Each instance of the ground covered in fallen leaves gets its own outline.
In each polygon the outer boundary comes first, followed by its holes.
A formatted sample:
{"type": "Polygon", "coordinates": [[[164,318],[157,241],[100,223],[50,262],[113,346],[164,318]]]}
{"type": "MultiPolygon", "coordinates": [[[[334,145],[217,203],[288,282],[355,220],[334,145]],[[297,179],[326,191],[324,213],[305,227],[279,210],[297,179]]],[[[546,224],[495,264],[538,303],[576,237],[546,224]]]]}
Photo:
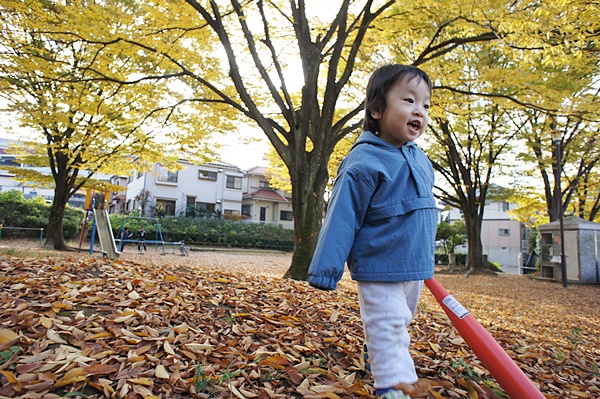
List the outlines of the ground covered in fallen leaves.
{"type": "MultiPolygon", "coordinates": [[[[175,254],[161,255],[153,249],[139,256],[132,246],[117,262],[104,261],[98,254],[53,252],[33,248],[20,250],[3,240],[0,255],[0,398],[55,398],[66,397],[151,399],[160,398],[373,398],[372,379],[365,369],[361,353],[363,339],[355,287],[346,275],[336,292],[319,292],[303,282],[280,279],[292,259],[290,254],[279,253],[198,251],[185,258],[175,254]]],[[[435,277],[489,331],[547,398],[600,398],[600,286],[570,286],[566,290],[559,284],[533,280],[522,276],[466,276],[440,274],[435,277]]],[[[506,398],[504,391],[467,346],[430,293],[425,289],[411,331],[413,340],[412,351],[419,375],[435,381],[426,398],[506,398]]]]}

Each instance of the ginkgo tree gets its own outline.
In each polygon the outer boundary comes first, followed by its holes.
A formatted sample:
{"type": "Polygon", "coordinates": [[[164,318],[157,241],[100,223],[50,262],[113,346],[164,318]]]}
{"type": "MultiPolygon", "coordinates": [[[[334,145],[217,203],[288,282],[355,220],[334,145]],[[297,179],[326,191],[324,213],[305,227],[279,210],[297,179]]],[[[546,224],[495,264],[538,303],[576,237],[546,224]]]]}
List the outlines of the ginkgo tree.
{"type": "MultiPolygon", "coordinates": [[[[406,2],[342,1],[319,8],[318,3],[263,1],[241,3],[237,1],[187,1],[214,32],[223,46],[228,64],[230,78],[235,86],[238,98],[223,97],[223,101],[229,103],[253,121],[263,130],[287,169],[293,190],[295,249],[287,276],[297,279],[305,279],[318,237],[324,210],[324,196],[329,177],[328,165],[335,147],[344,137],[361,127],[360,115],[366,81],[374,66],[382,62],[392,61],[393,39],[377,42],[382,36],[371,32],[383,15],[387,18],[385,28],[389,27],[393,16],[420,15],[422,6],[406,2]],[[294,65],[302,67],[295,77],[289,77],[289,68],[294,65]]],[[[404,63],[422,64],[448,53],[461,44],[498,39],[498,35],[481,23],[468,21],[465,16],[462,26],[439,26],[444,38],[421,38],[412,30],[429,22],[422,20],[417,24],[398,25],[394,37],[405,35],[406,40],[417,39],[422,44],[404,63]]]]}
{"type": "MultiPolygon", "coordinates": [[[[575,115],[559,116],[530,111],[525,135],[528,151],[520,154],[521,159],[528,162],[531,167],[525,172],[530,176],[537,176],[543,184],[542,192],[550,222],[557,220],[560,212],[574,214],[575,210],[570,208],[572,202],[576,199],[585,201],[594,191],[588,183],[597,172],[600,167],[600,147],[598,141],[598,131],[600,126],[598,122],[582,120],[580,116],[575,115]],[[558,175],[556,151],[561,151],[561,176],[558,175]],[[559,187],[557,183],[561,179],[561,192],[557,191],[559,187]]],[[[587,214],[585,205],[577,212],[579,216],[593,220],[593,213],[587,214]]]]}
{"type": "MultiPolygon", "coordinates": [[[[62,219],[66,203],[73,194],[93,184],[97,174],[128,175],[132,169],[145,170],[156,161],[168,168],[177,168],[176,159],[183,157],[201,162],[215,155],[208,134],[228,127],[229,121],[217,117],[220,108],[199,103],[181,102],[182,89],[170,80],[179,76],[162,67],[164,60],[153,50],[160,48],[176,51],[210,70],[219,59],[211,56],[210,46],[201,29],[186,33],[204,45],[205,56],[201,57],[192,43],[180,41],[181,31],[166,29],[160,17],[155,17],[162,25],[158,30],[146,22],[158,15],[153,7],[144,8],[131,2],[114,1],[98,2],[82,0],[70,2],[6,0],[0,6],[2,32],[0,43],[0,94],[7,102],[6,111],[14,115],[19,125],[13,134],[21,139],[22,147],[14,149],[23,164],[49,167],[49,175],[30,168],[17,168],[13,170],[21,180],[55,188],[48,228],[48,243],[58,249],[67,249],[63,238],[62,219]],[[27,136],[18,134],[20,130],[28,132],[27,136]],[[190,117],[201,113],[205,118],[190,117]]],[[[179,15],[172,23],[185,21],[186,11],[174,4],[162,9],[163,14],[179,15]]]]}
{"type": "MultiPolygon", "coordinates": [[[[198,25],[203,23],[212,30],[223,47],[230,80],[235,88],[235,95],[222,93],[217,83],[196,74],[182,62],[178,63],[188,75],[260,127],[266,135],[288,171],[292,189],[295,237],[295,248],[290,268],[286,276],[305,280],[321,226],[331,153],[343,137],[359,129],[364,89],[369,73],[379,64],[393,61],[422,66],[432,74],[438,89],[460,93],[462,89],[455,85],[462,72],[459,50],[470,51],[471,44],[492,42],[501,43],[500,55],[507,56],[518,50],[523,59],[523,67],[528,69],[529,61],[564,63],[579,56],[597,32],[587,21],[593,21],[594,13],[588,11],[584,2],[553,1],[543,7],[534,2],[488,1],[470,1],[455,3],[433,0],[416,3],[407,1],[341,1],[334,3],[295,1],[262,1],[250,2],[205,0],[186,0],[198,13],[198,25]],[[449,71],[442,68],[448,60],[455,69],[449,71]]],[[[499,94],[507,101],[522,105],[536,105],[535,89],[529,89],[523,80],[515,92],[499,94]]],[[[491,88],[482,84],[474,95],[496,95],[491,88]]]]}
{"type": "MultiPolygon", "coordinates": [[[[588,118],[597,113],[597,100],[587,101],[569,101],[568,97],[589,89],[594,75],[598,77],[597,49],[598,11],[581,2],[549,2],[544,9],[533,3],[512,3],[498,2],[474,5],[469,2],[444,6],[439,2],[432,2],[433,6],[422,6],[418,21],[411,13],[401,14],[387,22],[393,26],[414,26],[410,29],[422,37],[418,41],[412,35],[389,44],[401,60],[417,59],[435,80],[431,135],[423,140],[433,164],[441,179],[437,181],[438,198],[463,211],[468,232],[470,272],[485,269],[481,239],[481,224],[492,176],[499,173],[504,159],[517,157],[513,151],[518,147],[526,145],[527,125],[530,117],[525,110],[567,118],[583,114],[588,118]],[[449,32],[455,32],[479,20],[473,29],[481,37],[495,36],[495,39],[476,41],[466,40],[442,57],[432,59],[431,54],[440,49],[430,44],[435,40],[446,41],[449,32]],[[428,45],[432,51],[422,49],[428,45]]],[[[593,162],[584,162],[583,171],[595,167],[593,162]]],[[[542,137],[552,147],[549,133],[545,130],[542,137]]]]}

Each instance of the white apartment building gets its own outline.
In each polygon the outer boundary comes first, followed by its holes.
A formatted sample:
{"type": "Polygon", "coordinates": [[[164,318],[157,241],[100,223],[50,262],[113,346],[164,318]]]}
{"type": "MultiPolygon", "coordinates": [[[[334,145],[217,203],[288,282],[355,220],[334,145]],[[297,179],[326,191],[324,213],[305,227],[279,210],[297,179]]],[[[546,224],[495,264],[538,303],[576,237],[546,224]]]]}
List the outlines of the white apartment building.
{"type": "MultiPolygon", "coordinates": [[[[131,172],[130,176],[106,175],[98,175],[94,178],[122,187],[119,191],[111,193],[107,206],[109,213],[129,213],[137,210],[144,216],[176,216],[221,215],[248,222],[268,224],[278,224],[290,229],[294,227],[291,194],[280,190],[271,189],[265,174],[266,167],[255,167],[245,172],[235,165],[219,162],[196,165],[184,160],[180,160],[181,171],[169,171],[157,163],[147,172],[131,172]],[[141,209],[144,197],[140,193],[148,193],[143,209],[141,209]]],[[[28,167],[17,163],[15,156],[5,151],[10,144],[10,140],[0,138],[0,190],[19,190],[28,198],[41,195],[49,202],[53,200],[54,190],[16,181],[13,174],[3,170],[2,166],[28,167]]],[[[72,206],[84,207],[85,199],[85,192],[75,194],[69,202],[72,206]]],[[[49,168],[35,168],[44,173],[50,174],[49,168]]]]}
{"type": "MultiPolygon", "coordinates": [[[[483,252],[487,255],[489,260],[508,267],[519,267],[522,257],[522,253],[527,251],[527,244],[525,226],[520,222],[511,218],[507,210],[516,208],[518,204],[510,203],[505,201],[489,202],[485,205],[481,233],[481,238],[483,246],[483,252]]],[[[461,209],[452,208],[443,219],[448,222],[464,219],[461,209]]],[[[466,252],[466,246],[460,247],[459,245],[457,252],[466,252]]]]}
{"type": "MultiPolygon", "coordinates": [[[[4,138],[0,138],[0,191],[19,190],[25,198],[31,198],[39,195],[49,201],[53,198],[54,190],[52,189],[37,187],[32,186],[14,179],[15,175],[2,168],[5,167],[12,167],[17,166],[22,167],[24,166],[18,163],[14,154],[11,154],[6,151],[10,145],[15,143],[16,141],[4,138]]],[[[43,173],[50,173],[49,168],[34,168],[43,173]]]]}

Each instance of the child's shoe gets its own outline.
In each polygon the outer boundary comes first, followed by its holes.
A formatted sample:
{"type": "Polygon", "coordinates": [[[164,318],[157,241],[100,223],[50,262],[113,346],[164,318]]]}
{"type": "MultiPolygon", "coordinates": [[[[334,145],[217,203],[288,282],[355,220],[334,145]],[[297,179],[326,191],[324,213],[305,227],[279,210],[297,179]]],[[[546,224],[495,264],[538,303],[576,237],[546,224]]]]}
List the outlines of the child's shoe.
{"type": "Polygon", "coordinates": [[[411,397],[398,390],[389,390],[382,395],[378,396],[378,399],[411,399],[411,397]]]}

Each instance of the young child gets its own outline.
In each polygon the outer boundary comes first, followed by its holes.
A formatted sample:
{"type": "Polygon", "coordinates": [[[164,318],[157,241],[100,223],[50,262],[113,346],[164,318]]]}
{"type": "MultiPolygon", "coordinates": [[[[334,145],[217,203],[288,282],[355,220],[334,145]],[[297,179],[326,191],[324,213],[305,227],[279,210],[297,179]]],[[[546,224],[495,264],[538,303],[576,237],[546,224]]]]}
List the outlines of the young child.
{"type": "Polygon", "coordinates": [[[133,233],[129,231],[129,227],[125,227],[123,231],[120,234],[120,240],[121,238],[120,245],[120,252],[123,252],[125,246],[127,243],[126,239],[127,240],[131,239],[133,237],[133,233]]]}
{"type": "Polygon", "coordinates": [[[432,85],[426,73],[416,67],[393,64],[381,67],[374,72],[367,85],[365,105],[364,131],[340,166],[329,205],[309,272],[308,281],[312,286],[327,290],[335,289],[344,272],[344,262],[348,265],[352,279],[356,281],[366,344],[377,397],[386,399],[418,397],[427,391],[430,381],[418,379],[409,350],[410,339],[407,328],[413,317],[424,280],[432,277],[434,269],[434,245],[437,226],[436,202],[433,196],[434,173],[430,161],[414,141],[421,136],[427,127],[432,85]]]}
{"type": "Polygon", "coordinates": [[[145,228],[142,226],[138,232],[138,252],[141,253],[142,253],[142,246],[143,248],[146,253],[147,249],[145,239],[146,235],[145,228]]]}

